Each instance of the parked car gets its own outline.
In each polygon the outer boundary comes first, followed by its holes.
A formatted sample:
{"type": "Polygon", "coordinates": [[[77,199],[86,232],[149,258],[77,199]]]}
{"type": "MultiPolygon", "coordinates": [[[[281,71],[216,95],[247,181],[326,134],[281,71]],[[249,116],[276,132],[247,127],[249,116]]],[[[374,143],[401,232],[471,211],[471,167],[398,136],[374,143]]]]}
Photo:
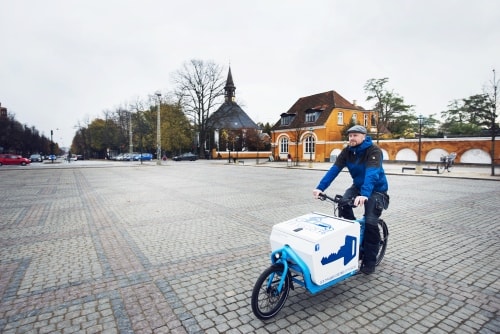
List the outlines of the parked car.
{"type": "Polygon", "coordinates": [[[151,153],[140,153],[135,155],[134,154],[133,160],[136,161],[140,161],[140,160],[144,161],[148,161],[152,160],[153,156],[151,153]]]}
{"type": "Polygon", "coordinates": [[[123,161],[132,161],[133,159],[133,157],[134,153],[127,153],[123,155],[123,161]]]}
{"type": "Polygon", "coordinates": [[[5,165],[18,165],[25,166],[31,163],[31,159],[25,158],[19,155],[9,154],[0,154],[0,166],[5,165]]]}
{"type": "Polygon", "coordinates": [[[29,159],[30,159],[31,162],[43,162],[43,157],[39,154],[32,154],[29,159]]]}
{"type": "Polygon", "coordinates": [[[184,153],[180,155],[176,156],[173,157],[173,160],[176,161],[181,161],[185,160],[190,161],[194,161],[198,159],[198,156],[190,152],[186,153],[184,153]]]}

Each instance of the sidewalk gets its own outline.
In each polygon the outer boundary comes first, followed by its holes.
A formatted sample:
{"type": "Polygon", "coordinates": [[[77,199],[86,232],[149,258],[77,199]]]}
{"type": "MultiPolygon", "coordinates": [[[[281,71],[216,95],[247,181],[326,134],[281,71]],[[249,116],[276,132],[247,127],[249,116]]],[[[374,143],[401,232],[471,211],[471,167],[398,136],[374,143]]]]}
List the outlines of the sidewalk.
{"type": "MultiPolygon", "coordinates": [[[[452,168],[451,172],[445,171],[441,174],[439,174],[435,171],[423,171],[420,175],[414,170],[403,170],[403,167],[415,168],[416,163],[404,163],[384,162],[384,169],[387,175],[414,175],[430,177],[441,177],[462,178],[484,180],[489,180],[500,181],[500,166],[495,166],[495,176],[491,176],[491,166],[463,166],[459,165],[452,168]]],[[[256,166],[263,167],[288,168],[295,169],[310,169],[326,171],[332,166],[332,163],[326,162],[328,163],[313,162],[311,165],[307,162],[299,162],[299,166],[290,166],[287,162],[283,162],[261,162],[256,166]]],[[[435,164],[424,163],[421,165],[425,168],[436,168],[435,164]]],[[[255,161],[253,158],[252,161],[245,161],[245,165],[255,165],[255,161]]]]}

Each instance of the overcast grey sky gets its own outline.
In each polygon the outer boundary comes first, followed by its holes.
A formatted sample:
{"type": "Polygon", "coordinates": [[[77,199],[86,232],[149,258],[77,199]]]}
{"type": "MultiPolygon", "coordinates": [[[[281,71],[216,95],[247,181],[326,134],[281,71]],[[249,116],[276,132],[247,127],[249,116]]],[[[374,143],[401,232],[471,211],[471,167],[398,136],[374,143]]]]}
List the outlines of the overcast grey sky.
{"type": "Polygon", "coordinates": [[[1,0],[0,5],[0,103],[16,116],[21,123],[33,126],[50,138],[50,129],[56,129],[53,140],[64,146],[69,146],[75,131],[74,127],[96,117],[103,117],[103,111],[126,106],[159,90],[164,93],[174,90],[170,75],[181,68],[184,62],[194,59],[212,61],[226,68],[231,65],[237,99],[254,122],[275,122],[301,97],[332,90],[368,109],[374,106],[367,102],[363,86],[371,78],[389,78],[388,87],[403,97],[406,103],[415,105],[416,114],[440,114],[451,100],[467,97],[481,92],[493,79],[493,68],[500,72],[500,1],[492,0],[307,0],[236,0],[184,1],[150,0],[1,0]]]}

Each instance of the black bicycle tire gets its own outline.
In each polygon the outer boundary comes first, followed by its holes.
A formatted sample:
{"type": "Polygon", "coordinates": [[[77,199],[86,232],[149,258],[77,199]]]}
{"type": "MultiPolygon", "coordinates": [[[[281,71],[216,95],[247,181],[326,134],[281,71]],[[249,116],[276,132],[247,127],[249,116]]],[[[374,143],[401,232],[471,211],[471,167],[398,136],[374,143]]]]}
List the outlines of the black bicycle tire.
{"type": "Polygon", "coordinates": [[[269,267],[260,275],[255,284],[252,292],[251,303],[252,311],[257,318],[261,320],[268,320],[275,316],[283,307],[288,297],[291,285],[289,273],[283,273],[284,268],[282,264],[274,264],[269,267]],[[286,277],[282,291],[277,295],[270,295],[276,292],[275,290],[282,274],[286,275],[286,277]],[[271,274],[276,274],[271,287],[271,291],[266,291],[267,289],[265,285],[271,274]],[[270,305],[272,306],[267,311],[263,310],[263,306],[270,305]],[[260,295],[265,297],[263,299],[259,299],[260,295]],[[273,300],[269,301],[271,297],[273,300]]]}
{"type": "Polygon", "coordinates": [[[442,174],[443,173],[445,169],[445,165],[442,163],[441,163],[437,165],[437,172],[438,174],[442,174]]]}
{"type": "Polygon", "coordinates": [[[389,234],[387,225],[384,220],[380,219],[378,220],[379,228],[380,232],[381,230],[381,240],[378,255],[377,253],[376,261],[375,265],[378,266],[382,261],[385,255],[385,254],[387,247],[389,234]]]}

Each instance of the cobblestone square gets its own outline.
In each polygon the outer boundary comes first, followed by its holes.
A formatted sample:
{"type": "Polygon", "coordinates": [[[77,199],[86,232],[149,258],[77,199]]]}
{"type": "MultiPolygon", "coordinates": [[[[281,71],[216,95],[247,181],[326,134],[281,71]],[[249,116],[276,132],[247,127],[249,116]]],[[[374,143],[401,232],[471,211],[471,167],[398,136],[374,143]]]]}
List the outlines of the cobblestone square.
{"type": "MultiPolygon", "coordinates": [[[[194,162],[169,162],[162,166],[134,163],[127,164],[77,165],[53,168],[1,168],[0,173],[0,333],[352,333],[498,333],[500,329],[500,205],[500,182],[494,180],[421,176],[413,174],[389,173],[391,204],[383,216],[390,229],[389,243],[385,258],[373,276],[358,275],[314,296],[299,287],[292,291],[282,311],[272,320],[263,322],[255,318],[250,308],[250,295],[257,277],[269,264],[269,235],[274,224],[314,211],[330,213],[329,204],[312,199],[312,192],[325,170],[229,164],[201,160],[194,162]]],[[[343,173],[328,190],[328,194],[342,193],[350,184],[349,174],[343,173]]]]}

